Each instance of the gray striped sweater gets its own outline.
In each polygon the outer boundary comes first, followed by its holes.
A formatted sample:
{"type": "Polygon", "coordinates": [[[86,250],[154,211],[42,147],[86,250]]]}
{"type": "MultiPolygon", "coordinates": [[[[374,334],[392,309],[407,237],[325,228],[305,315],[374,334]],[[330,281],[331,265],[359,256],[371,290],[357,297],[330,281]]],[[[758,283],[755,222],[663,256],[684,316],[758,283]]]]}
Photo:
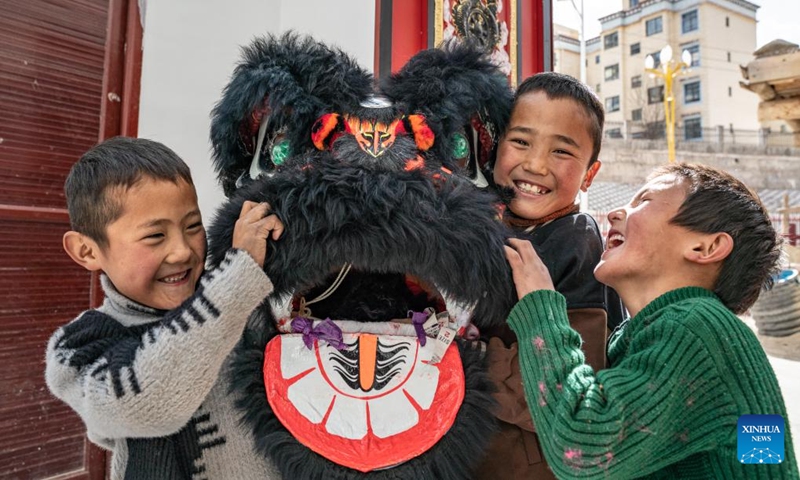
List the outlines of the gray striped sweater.
{"type": "Polygon", "coordinates": [[[84,312],[71,322],[57,330],[50,339],[46,355],[46,381],[51,392],[75,410],[85,423],[89,440],[113,452],[112,479],[258,479],[279,478],[277,470],[255,450],[250,429],[241,426],[226,372],[231,351],[241,336],[249,315],[272,290],[272,283],[251,257],[242,250],[230,250],[220,267],[205,272],[194,295],[175,310],[160,311],[136,303],[120,294],[106,277],[101,277],[106,299],[100,308],[84,312]]]}

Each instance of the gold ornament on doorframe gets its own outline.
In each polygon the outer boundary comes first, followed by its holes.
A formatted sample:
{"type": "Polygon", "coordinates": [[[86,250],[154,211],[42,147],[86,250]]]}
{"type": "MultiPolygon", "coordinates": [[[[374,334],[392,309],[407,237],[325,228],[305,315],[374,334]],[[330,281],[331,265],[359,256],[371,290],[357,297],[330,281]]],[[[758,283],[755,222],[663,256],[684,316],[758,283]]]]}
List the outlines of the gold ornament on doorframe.
{"type": "Polygon", "coordinates": [[[517,22],[517,0],[429,0],[434,2],[434,44],[438,45],[452,38],[468,39],[482,45],[491,56],[494,62],[508,75],[510,84],[515,87],[517,83],[517,49],[518,45],[517,22]],[[506,7],[509,11],[509,22],[504,21],[502,13],[506,7]]]}

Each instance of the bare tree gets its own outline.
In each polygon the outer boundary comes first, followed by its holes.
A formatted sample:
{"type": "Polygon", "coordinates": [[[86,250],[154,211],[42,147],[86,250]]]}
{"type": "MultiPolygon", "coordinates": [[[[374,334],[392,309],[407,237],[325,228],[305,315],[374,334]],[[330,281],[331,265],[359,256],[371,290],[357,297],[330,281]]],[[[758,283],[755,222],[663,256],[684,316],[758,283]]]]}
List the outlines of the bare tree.
{"type": "Polygon", "coordinates": [[[632,110],[641,110],[641,117],[637,120],[632,120],[632,133],[634,138],[651,139],[660,139],[665,137],[665,119],[663,107],[663,87],[658,101],[651,103],[648,94],[650,88],[661,86],[655,79],[651,79],[648,75],[641,75],[640,85],[636,87],[631,86],[628,90],[628,104],[632,106],[632,110]]]}

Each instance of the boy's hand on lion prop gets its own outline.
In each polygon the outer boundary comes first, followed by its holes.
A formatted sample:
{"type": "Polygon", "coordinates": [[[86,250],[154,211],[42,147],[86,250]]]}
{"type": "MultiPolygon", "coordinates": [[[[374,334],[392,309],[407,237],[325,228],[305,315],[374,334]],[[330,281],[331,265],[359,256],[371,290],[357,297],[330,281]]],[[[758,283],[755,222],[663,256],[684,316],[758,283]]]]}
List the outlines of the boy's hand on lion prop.
{"type": "Polygon", "coordinates": [[[284,225],[275,214],[267,215],[270,210],[269,204],[250,201],[245,201],[242,207],[239,218],[234,227],[232,247],[247,251],[261,268],[263,267],[266,256],[266,241],[270,236],[276,242],[284,231],[284,225]]]}
{"type": "Polygon", "coordinates": [[[513,280],[520,300],[529,293],[538,290],[554,290],[554,286],[549,271],[535,251],[530,241],[513,238],[508,239],[510,246],[504,246],[506,257],[511,267],[513,280]]]}

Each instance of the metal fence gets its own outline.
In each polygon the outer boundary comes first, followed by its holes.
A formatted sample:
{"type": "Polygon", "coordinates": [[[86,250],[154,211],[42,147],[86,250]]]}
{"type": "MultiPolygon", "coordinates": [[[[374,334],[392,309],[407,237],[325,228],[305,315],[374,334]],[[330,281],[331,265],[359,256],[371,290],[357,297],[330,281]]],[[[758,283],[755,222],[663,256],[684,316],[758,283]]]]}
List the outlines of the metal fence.
{"type": "MultiPolygon", "coordinates": [[[[676,125],[675,134],[676,148],[706,145],[742,145],[756,147],[793,147],[800,148],[800,145],[795,145],[795,135],[791,132],[775,132],[768,129],[753,130],[733,129],[721,126],[713,127],[686,127],[676,125]]],[[[604,130],[604,140],[639,140],[662,141],[666,144],[665,125],[661,122],[647,124],[640,122],[606,122],[604,130]]]]}

